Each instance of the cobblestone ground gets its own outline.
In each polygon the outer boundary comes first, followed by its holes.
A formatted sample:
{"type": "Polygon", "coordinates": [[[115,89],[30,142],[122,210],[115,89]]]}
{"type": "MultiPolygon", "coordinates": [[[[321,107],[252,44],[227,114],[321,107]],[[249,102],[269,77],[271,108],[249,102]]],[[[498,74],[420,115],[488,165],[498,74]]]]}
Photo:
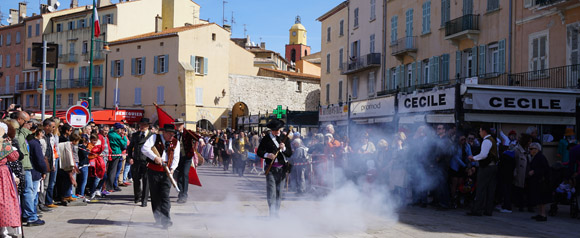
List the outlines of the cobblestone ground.
{"type": "Polygon", "coordinates": [[[372,205],[364,206],[367,201],[347,194],[339,194],[332,199],[308,196],[297,197],[294,193],[287,193],[280,214],[280,218],[272,219],[268,217],[268,208],[265,198],[265,177],[249,173],[242,177],[234,176],[231,171],[225,172],[220,168],[204,166],[199,171],[204,187],[190,186],[188,203],[177,205],[175,190],[171,193],[172,205],[171,214],[174,226],[167,230],[155,226],[150,206],[145,208],[132,203],[132,187],[125,187],[122,192],[113,193],[106,198],[86,206],[69,206],[56,208],[51,212],[43,214],[47,225],[36,227],[25,227],[25,237],[202,237],[395,237],[399,238],[416,237],[580,237],[580,220],[568,218],[568,206],[562,206],[559,214],[542,223],[531,220],[532,213],[524,212],[515,212],[511,214],[494,213],[492,217],[466,217],[463,209],[440,211],[430,208],[408,207],[385,213],[374,212],[372,205]]]}

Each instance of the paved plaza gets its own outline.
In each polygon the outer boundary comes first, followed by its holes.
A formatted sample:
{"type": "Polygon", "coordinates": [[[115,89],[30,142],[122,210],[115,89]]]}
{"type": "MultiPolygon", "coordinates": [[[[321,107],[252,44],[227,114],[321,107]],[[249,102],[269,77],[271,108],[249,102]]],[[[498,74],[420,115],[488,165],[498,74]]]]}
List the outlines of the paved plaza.
{"type": "Polygon", "coordinates": [[[175,190],[171,193],[172,204],[171,215],[175,226],[167,230],[155,226],[150,206],[145,208],[133,203],[131,187],[125,187],[122,192],[115,193],[100,201],[83,206],[71,206],[55,208],[52,212],[43,214],[47,225],[36,227],[25,227],[25,237],[197,237],[395,237],[399,238],[418,237],[580,237],[580,220],[568,218],[568,206],[562,206],[559,214],[555,217],[549,217],[548,222],[539,223],[529,218],[533,214],[526,212],[515,212],[511,214],[494,213],[493,217],[467,217],[463,209],[441,211],[431,208],[408,207],[395,211],[388,207],[373,207],[373,203],[351,194],[333,194],[331,198],[304,196],[299,198],[290,192],[282,204],[282,210],[278,219],[268,219],[268,209],[265,197],[265,180],[263,175],[247,174],[243,177],[236,176],[219,168],[204,166],[199,171],[204,187],[190,186],[189,201],[185,204],[177,204],[175,190]]]}

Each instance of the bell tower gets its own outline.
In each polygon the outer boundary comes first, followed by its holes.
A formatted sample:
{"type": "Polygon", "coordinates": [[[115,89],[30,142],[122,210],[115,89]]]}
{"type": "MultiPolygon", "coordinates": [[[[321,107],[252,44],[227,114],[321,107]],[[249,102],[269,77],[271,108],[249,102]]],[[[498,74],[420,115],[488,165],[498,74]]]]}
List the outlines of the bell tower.
{"type": "Polygon", "coordinates": [[[295,20],[295,24],[290,28],[289,33],[289,42],[286,46],[285,58],[290,62],[295,62],[299,61],[303,57],[310,54],[310,46],[307,45],[307,31],[305,27],[301,23],[301,19],[298,15],[295,20]]]}

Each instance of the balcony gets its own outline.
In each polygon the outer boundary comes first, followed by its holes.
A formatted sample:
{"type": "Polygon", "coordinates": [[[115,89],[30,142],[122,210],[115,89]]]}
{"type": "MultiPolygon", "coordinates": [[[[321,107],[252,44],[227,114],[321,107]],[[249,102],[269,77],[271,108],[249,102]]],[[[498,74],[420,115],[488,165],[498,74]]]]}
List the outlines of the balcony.
{"type": "Polygon", "coordinates": [[[470,39],[477,43],[480,31],[479,26],[479,15],[469,14],[446,22],[445,27],[445,39],[452,41],[454,45],[458,45],[459,41],[463,39],[470,39]]]}
{"type": "MultiPolygon", "coordinates": [[[[89,78],[83,78],[81,79],[76,79],[56,80],[56,89],[67,89],[84,88],[88,88],[89,82],[89,78]]],[[[33,81],[35,82],[18,83],[16,91],[30,91],[37,90],[40,85],[40,81],[33,81]]],[[[93,87],[103,87],[103,77],[93,77],[93,87]]],[[[47,82],[47,90],[54,90],[54,82],[47,82]]]]}
{"type": "Polygon", "coordinates": [[[538,10],[544,9],[548,9],[554,7],[566,7],[567,5],[571,5],[575,3],[577,3],[577,1],[565,0],[534,0],[538,10]]]}
{"type": "Polygon", "coordinates": [[[414,58],[416,58],[417,46],[417,37],[415,36],[410,36],[399,39],[391,45],[392,52],[391,55],[397,57],[398,60],[402,62],[405,56],[410,56],[414,58]]]}
{"type": "Polygon", "coordinates": [[[76,54],[63,54],[59,55],[59,63],[66,64],[74,64],[78,63],[78,55],[76,54]]]}
{"type": "Polygon", "coordinates": [[[40,81],[34,81],[32,82],[18,83],[17,86],[16,90],[19,91],[30,91],[37,90],[40,84],[40,81]]]}
{"type": "MultiPolygon", "coordinates": [[[[105,60],[105,58],[106,54],[100,51],[95,51],[93,54],[93,61],[101,61],[105,60]]],[[[83,57],[85,62],[89,62],[90,60],[90,53],[88,52],[84,53],[83,52],[83,57]]]]}
{"type": "Polygon", "coordinates": [[[348,63],[344,63],[341,70],[341,74],[346,75],[355,73],[363,71],[371,68],[380,67],[381,63],[381,54],[379,53],[371,53],[358,58],[351,58],[348,63]]]}
{"type": "MultiPolygon", "coordinates": [[[[551,68],[540,70],[510,74],[493,73],[478,76],[478,84],[485,85],[510,86],[522,87],[543,88],[580,89],[580,65],[569,65],[566,66],[551,68]]],[[[455,80],[458,80],[464,83],[464,78],[455,80]]]]}
{"type": "Polygon", "coordinates": [[[12,95],[16,93],[16,86],[10,86],[6,87],[0,87],[0,95],[12,95]]]}

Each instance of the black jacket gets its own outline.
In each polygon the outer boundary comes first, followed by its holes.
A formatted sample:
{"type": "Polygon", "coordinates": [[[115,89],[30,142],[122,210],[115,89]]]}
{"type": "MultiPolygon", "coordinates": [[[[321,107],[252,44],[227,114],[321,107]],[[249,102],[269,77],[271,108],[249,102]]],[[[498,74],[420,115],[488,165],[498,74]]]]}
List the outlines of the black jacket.
{"type": "MultiPolygon", "coordinates": [[[[270,136],[269,132],[261,141],[258,147],[257,154],[260,157],[265,159],[267,165],[268,165],[273,162],[272,161],[271,159],[265,158],[265,154],[268,153],[273,153],[275,154],[278,150],[278,148],[270,136]]],[[[284,142],[286,149],[284,152],[280,152],[276,158],[277,162],[281,164],[286,165],[287,158],[290,158],[292,155],[292,151],[291,147],[290,142],[289,140],[284,141],[284,142]]],[[[278,136],[276,139],[280,144],[282,139],[282,138],[278,136]]]]}
{"type": "Polygon", "coordinates": [[[130,143],[128,147],[127,146],[128,159],[134,159],[134,161],[139,161],[146,162],[147,158],[141,151],[142,148],[145,143],[153,133],[149,131],[147,131],[148,133],[141,141],[140,137],[141,131],[136,131],[138,132],[133,133],[130,139],[130,143]]]}
{"type": "Polygon", "coordinates": [[[38,139],[28,140],[28,142],[30,150],[30,161],[32,165],[33,169],[31,170],[32,174],[32,178],[34,182],[35,181],[40,180],[40,179],[42,175],[43,174],[48,172],[48,166],[45,162],[44,157],[42,153],[42,148],[39,140],[38,139]]]}

